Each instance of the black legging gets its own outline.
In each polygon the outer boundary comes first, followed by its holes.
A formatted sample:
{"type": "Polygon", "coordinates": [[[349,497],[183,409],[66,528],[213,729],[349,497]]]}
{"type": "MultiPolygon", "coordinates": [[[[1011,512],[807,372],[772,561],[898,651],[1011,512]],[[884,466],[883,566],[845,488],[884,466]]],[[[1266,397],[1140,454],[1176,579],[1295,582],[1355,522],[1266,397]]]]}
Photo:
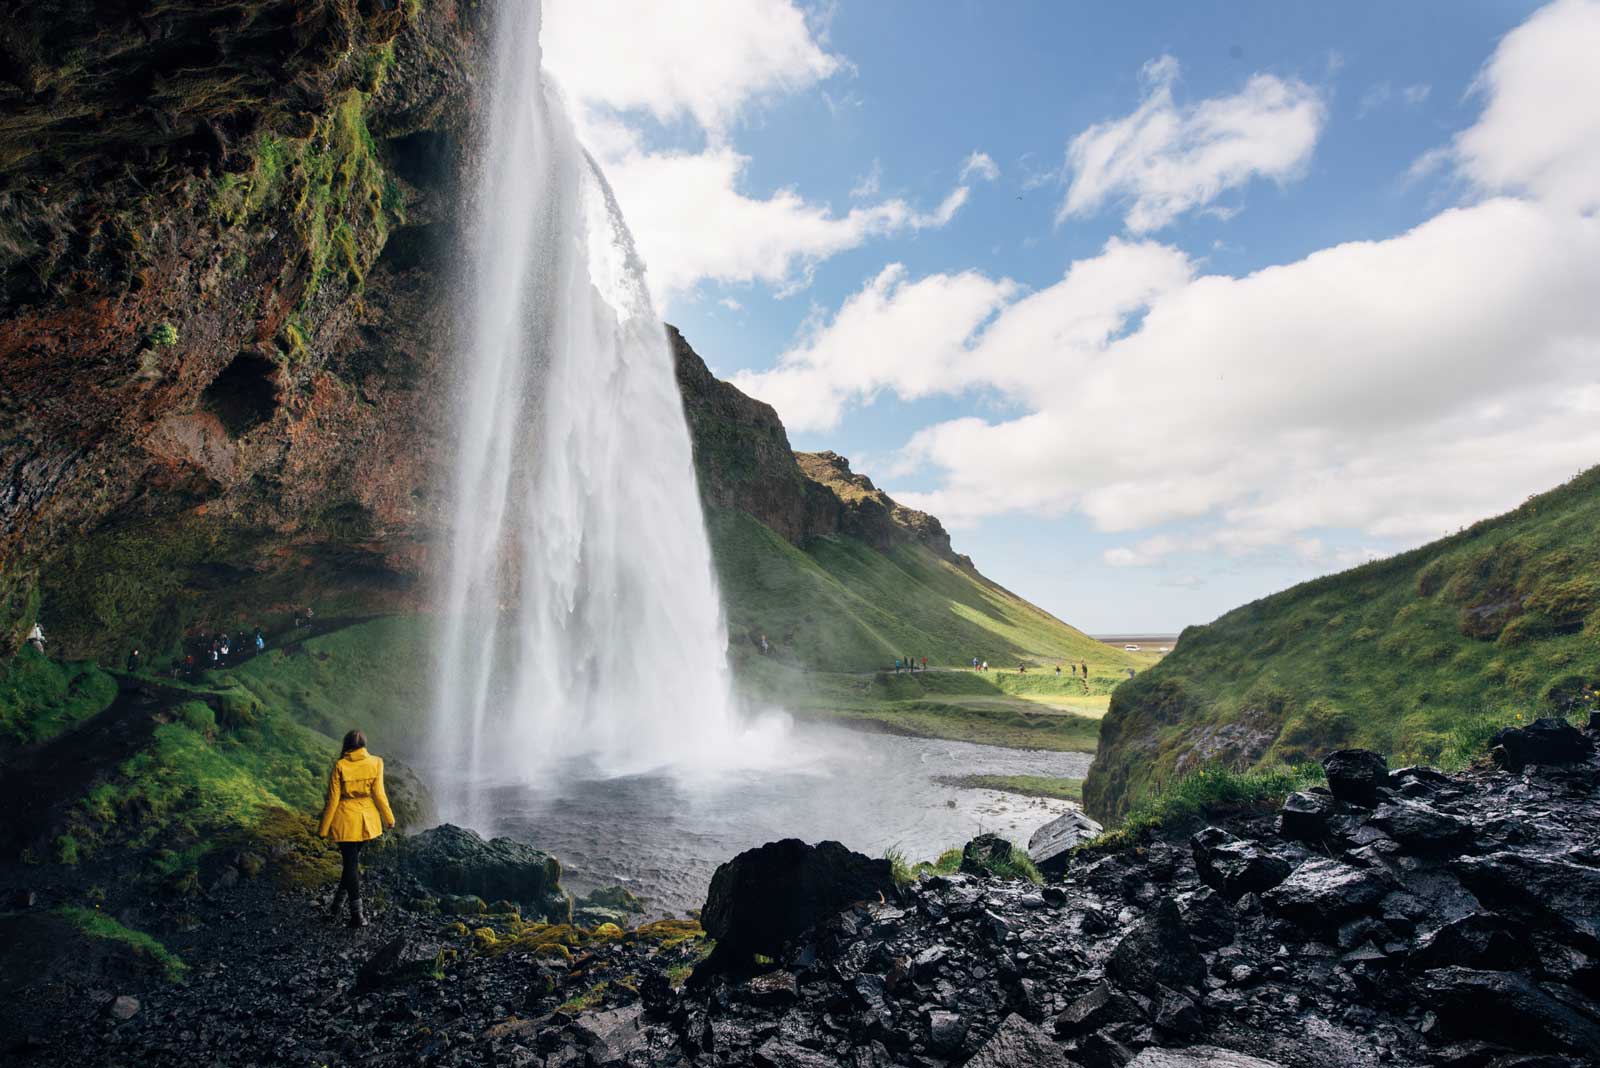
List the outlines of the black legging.
{"type": "Polygon", "coordinates": [[[359,863],[359,855],[364,842],[339,842],[343,865],[339,887],[354,899],[361,897],[359,863]]]}

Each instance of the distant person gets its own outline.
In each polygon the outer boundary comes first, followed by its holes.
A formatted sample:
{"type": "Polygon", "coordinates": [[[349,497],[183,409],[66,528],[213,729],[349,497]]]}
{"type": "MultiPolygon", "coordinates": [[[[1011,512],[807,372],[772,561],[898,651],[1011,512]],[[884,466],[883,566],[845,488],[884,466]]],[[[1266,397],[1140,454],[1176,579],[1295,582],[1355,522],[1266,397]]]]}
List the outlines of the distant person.
{"type": "Polygon", "coordinates": [[[922,671],[925,673],[927,669],[927,665],[928,661],[926,656],[921,658],[921,663],[922,671]]]}
{"type": "Polygon", "coordinates": [[[1061,669],[1061,665],[1058,663],[1055,667],[1055,674],[1059,677],[1062,673],[1061,669]]]}
{"type": "Polygon", "coordinates": [[[1130,667],[1126,669],[1128,678],[1132,679],[1135,675],[1135,670],[1130,667]]]}
{"type": "Polygon", "coordinates": [[[255,629],[254,640],[257,653],[263,652],[265,647],[265,641],[264,634],[259,624],[255,629]]]}
{"type": "Polygon", "coordinates": [[[986,660],[983,660],[981,666],[981,671],[987,672],[988,668],[988,664],[986,660]]]}
{"type": "Polygon", "coordinates": [[[979,660],[976,656],[971,661],[971,666],[974,671],[978,671],[979,667],[979,660]]]}
{"type": "Polygon", "coordinates": [[[136,648],[130,652],[127,662],[126,669],[128,674],[135,674],[139,672],[141,665],[141,656],[139,650],[136,648]]]}
{"type": "Polygon", "coordinates": [[[1019,675],[1026,673],[1026,669],[1025,665],[1019,664],[1018,671],[1019,675]]]}
{"type": "Polygon", "coordinates": [[[901,670],[901,660],[897,657],[894,661],[894,673],[899,674],[901,670]]]}
{"type": "Polygon", "coordinates": [[[36,621],[25,640],[30,645],[40,654],[44,654],[45,650],[46,640],[44,633],[40,624],[36,621]]]}
{"type": "Polygon", "coordinates": [[[349,927],[365,927],[368,922],[362,909],[359,865],[359,857],[363,844],[381,837],[384,827],[393,828],[396,822],[384,788],[382,759],[367,752],[364,732],[351,729],[344,738],[341,755],[331,772],[327,801],[319,826],[319,835],[332,838],[338,845],[342,859],[342,874],[331,905],[329,919],[336,919],[346,897],[349,902],[349,927]]]}

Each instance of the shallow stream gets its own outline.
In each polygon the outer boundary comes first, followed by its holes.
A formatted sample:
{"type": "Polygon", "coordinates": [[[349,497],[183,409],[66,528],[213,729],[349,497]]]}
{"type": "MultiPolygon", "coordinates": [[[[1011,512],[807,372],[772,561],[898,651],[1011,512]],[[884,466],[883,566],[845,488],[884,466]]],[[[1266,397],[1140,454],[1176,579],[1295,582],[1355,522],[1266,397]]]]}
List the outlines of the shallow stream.
{"type": "Polygon", "coordinates": [[[701,905],[714,868],[740,851],[778,838],[833,839],[873,857],[895,848],[912,861],[932,858],[984,831],[997,831],[1023,846],[1035,829],[1072,807],[1064,802],[940,784],[938,777],[988,774],[1084,777],[1091,759],[1090,754],[1019,750],[958,742],[865,733],[809,724],[795,728],[791,755],[781,770],[723,772],[713,780],[695,782],[658,774],[603,779],[576,775],[561,782],[489,788],[490,809],[500,817],[490,831],[533,844],[559,857],[565,867],[564,885],[578,894],[600,885],[621,884],[648,900],[652,915],[677,914],[701,905]]]}

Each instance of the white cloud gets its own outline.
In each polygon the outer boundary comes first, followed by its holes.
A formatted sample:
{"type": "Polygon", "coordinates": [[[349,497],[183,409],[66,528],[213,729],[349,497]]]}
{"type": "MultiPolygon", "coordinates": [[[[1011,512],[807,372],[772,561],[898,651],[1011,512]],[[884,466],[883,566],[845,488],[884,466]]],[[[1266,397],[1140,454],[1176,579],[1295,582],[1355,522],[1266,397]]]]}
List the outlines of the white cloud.
{"type": "Polygon", "coordinates": [[[1406,105],[1414,107],[1424,103],[1431,94],[1431,85],[1425,84],[1416,84],[1402,88],[1401,96],[1406,105]]]}
{"type": "Polygon", "coordinates": [[[855,199],[863,199],[875,196],[880,192],[882,173],[881,160],[875,159],[868,173],[862,177],[850,191],[850,198],[855,199]]]}
{"type": "Polygon", "coordinates": [[[731,297],[726,297],[719,300],[718,304],[730,311],[738,312],[743,310],[743,305],[737,300],[731,297]]]}
{"type": "Polygon", "coordinates": [[[1453,156],[1462,175],[1485,192],[1525,193],[1584,212],[1600,208],[1600,70],[1595,62],[1600,53],[1600,4],[1592,0],[1559,0],[1541,9],[1505,37],[1480,74],[1477,86],[1488,98],[1481,120],[1454,139],[1453,156]]]}
{"type": "Polygon", "coordinates": [[[1239,93],[1180,107],[1174,102],[1173,88],[1179,76],[1179,61],[1168,55],[1148,63],[1141,73],[1146,95],[1139,107],[1129,116],[1094,125],[1077,136],[1068,147],[1067,168],[1072,177],[1056,221],[1097,213],[1108,201],[1127,202],[1125,224],[1132,233],[1158,230],[1193,208],[1204,207],[1224,192],[1261,177],[1284,183],[1304,173],[1318,139],[1327,110],[1317,92],[1301,81],[1256,73],[1239,93]]]}
{"type": "MultiPolygon", "coordinates": [[[[896,266],[874,280],[765,375],[746,375],[741,384],[776,403],[785,418],[822,429],[880,394],[998,396],[1010,409],[926,426],[907,441],[900,466],[936,475],[936,490],[895,495],[956,525],[1003,514],[1085,514],[1099,529],[1133,535],[1102,556],[1112,566],[1157,566],[1182,554],[1246,555],[1271,550],[1316,566],[1344,566],[1454,530],[1568,478],[1600,457],[1600,300],[1600,212],[1595,214],[1600,70],[1583,58],[1600,53],[1600,4],[1560,0],[1505,38],[1482,74],[1483,116],[1442,155],[1486,190],[1517,190],[1457,207],[1386,240],[1348,242],[1241,277],[1206,274],[1181,251],[1156,242],[1110,241],[1098,255],[1074,263],[1059,282],[1035,292],[972,272],[913,278],[896,266]],[[1331,543],[1330,531],[1360,531],[1360,539],[1331,543]]],[[[1171,85],[1171,64],[1152,70],[1153,85],[1171,85]]]]}
{"type": "Polygon", "coordinates": [[[991,181],[998,179],[1000,172],[998,165],[986,152],[973,151],[964,162],[960,172],[960,181],[964,183],[974,180],[991,181]]]}
{"type": "Polygon", "coordinates": [[[765,283],[786,294],[808,283],[810,269],[824,259],[876,237],[945,226],[964,203],[969,191],[958,185],[934,210],[924,211],[897,197],[860,205],[840,214],[791,190],[780,190],[768,197],[749,196],[740,189],[750,158],[728,147],[681,153],[629,150],[612,155],[605,167],[645,260],[656,299],[665,301],[707,279],[728,283],[765,283]]]}
{"type": "Polygon", "coordinates": [[[665,123],[687,117],[718,137],[751,102],[801,91],[833,75],[842,62],[819,45],[800,8],[788,0],[697,0],[689,4],[666,4],[648,0],[544,0],[541,39],[545,64],[571,96],[586,105],[618,111],[642,111],[665,123]]]}
{"type": "MultiPolygon", "coordinates": [[[[849,66],[826,49],[827,8],[816,10],[809,21],[793,0],[718,0],[674,5],[645,0],[546,0],[541,38],[545,66],[566,94],[582,140],[604,167],[647,267],[654,297],[663,306],[704,281],[770,285],[782,295],[806,286],[816,263],[875,238],[945,226],[969,196],[965,178],[929,211],[900,196],[878,199],[882,168],[877,164],[850,193],[860,203],[841,213],[788,187],[761,193],[746,188],[750,158],[733,147],[732,129],[741,115],[775,98],[815,88],[849,66]],[[642,115],[661,123],[689,124],[699,136],[693,147],[662,148],[646,136],[642,115]]],[[[829,109],[841,98],[824,93],[829,109]]]]}
{"type": "Polygon", "coordinates": [[[849,408],[889,391],[906,398],[996,390],[1024,411],[1010,418],[965,417],[919,430],[905,447],[906,464],[942,475],[936,491],[896,495],[957,525],[1000,514],[1082,512],[1104,531],[1133,531],[1191,519],[1206,528],[1205,541],[1152,538],[1107,553],[1107,563],[1134,567],[1182,550],[1245,554],[1280,545],[1308,553],[1315,530],[1357,528],[1376,540],[1423,541],[1517,502],[1531,488],[1552,485],[1600,457],[1592,384],[1600,370],[1600,303],[1592,300],[1592,280],[1600,275],[1600,221],[1536,203],[1503,198],[1449,211],[1388,241],[1347,243],[1240,278],[1200,274],[1180,251],[1155,243],[1110,242],[1098,256],[1075,263],[1059,283],[1033,294],[973,272],[912,279],[898,266],[884,271],[767,374],[747,374],[736,380],[800,428],[827,429],[849,408]]]}

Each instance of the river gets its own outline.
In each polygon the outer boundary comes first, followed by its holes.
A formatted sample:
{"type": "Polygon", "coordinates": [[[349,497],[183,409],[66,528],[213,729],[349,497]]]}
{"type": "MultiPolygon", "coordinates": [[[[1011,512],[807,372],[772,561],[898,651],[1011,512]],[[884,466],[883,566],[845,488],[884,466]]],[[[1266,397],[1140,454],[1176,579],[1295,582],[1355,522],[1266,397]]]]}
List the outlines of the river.
{"type": "Polygon", "coordinates": [[[895,848],[912,861],[930,859],[984,831],[999,832],[1022,846],[1035,829],[1072,807],[1064,802],[940,784],[937,777],[986,774],[1084,777],[1091,759],[1090,754],[1024,750],[859,732],[813,724],[795,727],[791,756],[782,769],[724,773],[710,781],[695,782],[661,774],[606,778],[573,775],[560,782],[489,788],[490,809],[499,815],[492,830],[555,854],[564,863],[563,885],[579,894],[601,885],[623,885],[647,900],[653,916],[680,914],[701,905],[715,867],[743,850],[778,838],[797,837],[810,842],[833,839],[873,857],[895,848]]]}

